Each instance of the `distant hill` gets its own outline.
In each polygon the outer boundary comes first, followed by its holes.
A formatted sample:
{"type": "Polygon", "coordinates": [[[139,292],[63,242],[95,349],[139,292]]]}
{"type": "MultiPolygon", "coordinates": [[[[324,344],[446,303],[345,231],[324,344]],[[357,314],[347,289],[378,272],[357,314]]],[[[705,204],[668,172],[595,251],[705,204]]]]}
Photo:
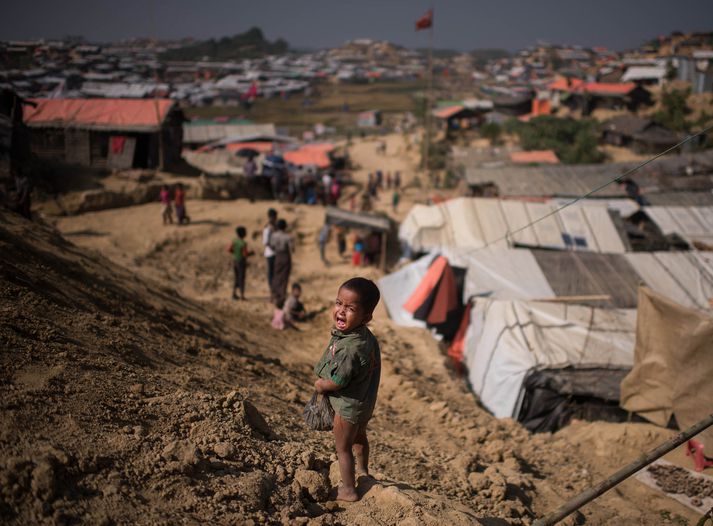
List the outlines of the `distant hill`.
{"type": "Polygon", "coordinates": [[[230,60],[250,58],[257,58],[271,54],[285,54],[289,49],[288,43],[282,39],[278,39],[272,42],[266,40],[260,28],[254,27],[245,32],[229,37],[202,41],[183,47],[168,50],[161,54],[160,58],[164,60],[200,60],[205,57],[216,60],[230,60]]]}
{"type": "Polygon", "coordinates": [[[511,53],[506,50],[497,48],[483,48],[481,49],[476,49],[471,51],[471,54],[476,62],[477,63],[484,63],[489,60],[493,60],[503,58],[507,58],[511,56],[511,53]]]}

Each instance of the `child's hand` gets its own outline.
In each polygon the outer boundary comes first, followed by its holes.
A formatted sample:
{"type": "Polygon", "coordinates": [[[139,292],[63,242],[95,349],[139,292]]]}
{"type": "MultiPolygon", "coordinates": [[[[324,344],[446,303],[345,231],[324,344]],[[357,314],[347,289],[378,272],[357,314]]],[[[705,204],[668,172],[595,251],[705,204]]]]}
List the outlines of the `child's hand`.
{"type": "Polygon", "coordinates": [[[324,392],[322,388],[321,381],[321,379],[317,379],[314,383],[314,386],[315,390],[318,394],[322,394],[324,392]]]}

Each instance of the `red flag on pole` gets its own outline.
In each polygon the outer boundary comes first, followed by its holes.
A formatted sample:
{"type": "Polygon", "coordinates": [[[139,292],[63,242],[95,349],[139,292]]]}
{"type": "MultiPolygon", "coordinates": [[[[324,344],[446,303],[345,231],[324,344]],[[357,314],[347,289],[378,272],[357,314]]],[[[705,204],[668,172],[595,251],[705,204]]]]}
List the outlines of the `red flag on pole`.
{"type": "Polygon", "coordinates": [[[429,9],[425,14],[416,21],[416,31],[420,30],[425,29],[431,28],[433,23],[433,10],[429,9]]]}

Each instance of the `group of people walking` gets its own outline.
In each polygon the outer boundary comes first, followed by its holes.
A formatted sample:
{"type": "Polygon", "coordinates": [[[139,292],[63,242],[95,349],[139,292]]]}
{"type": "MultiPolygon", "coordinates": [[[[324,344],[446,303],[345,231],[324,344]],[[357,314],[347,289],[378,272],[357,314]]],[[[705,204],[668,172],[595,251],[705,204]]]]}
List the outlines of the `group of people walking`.
{"type": "MultiPolygon", "coordinates": [[[[287,298],[287,292],[292,266],[292,255],[295,249],[294,237],[287,233],[287,222],[283,219],[279,219],[276,209],[270,208],[268,212],[268,220],[262,232],[263,255],[266,261],[268,287],[270,291],[271,299],[276,308],[281,309],[287,298]]],[[[233,259],[234,283],[232,295],[232,299],[245,299],[246,272],[248,258],[255,253],[248,248],[246,239],[247,231],[244,226],[237,226],[236,231],[236,236],[228,247],[233,259]],[[240,297],[236,294],[240,290],[240,297]]]]}
{"type": "Polygon", "coordinates": [[[173,224],[173,211],[175,205],[176,219],[178,224],[186,224],[190,222],[190,219],[186,212],[185,200],[186,196],[185,190],[180,182],[174,185],[174,192],[172,197],[169,185],[163,185],[159,193],[159,199],[163,206],[162,217],[164,225],[173,224]]]}

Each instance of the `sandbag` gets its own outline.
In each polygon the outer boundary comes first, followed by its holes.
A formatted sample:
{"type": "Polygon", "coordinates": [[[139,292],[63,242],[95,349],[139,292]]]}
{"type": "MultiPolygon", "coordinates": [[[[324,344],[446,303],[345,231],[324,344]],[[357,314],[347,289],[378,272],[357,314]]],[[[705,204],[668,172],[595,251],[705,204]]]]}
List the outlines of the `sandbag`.
{"type": "Polygon", "coordinates": [[[315,391],[305,407],[303,413],[305,422],[310,429],[318,431],[331,431],[333,427],[334,411],[326,395],[320,395],[315,391]]]}

